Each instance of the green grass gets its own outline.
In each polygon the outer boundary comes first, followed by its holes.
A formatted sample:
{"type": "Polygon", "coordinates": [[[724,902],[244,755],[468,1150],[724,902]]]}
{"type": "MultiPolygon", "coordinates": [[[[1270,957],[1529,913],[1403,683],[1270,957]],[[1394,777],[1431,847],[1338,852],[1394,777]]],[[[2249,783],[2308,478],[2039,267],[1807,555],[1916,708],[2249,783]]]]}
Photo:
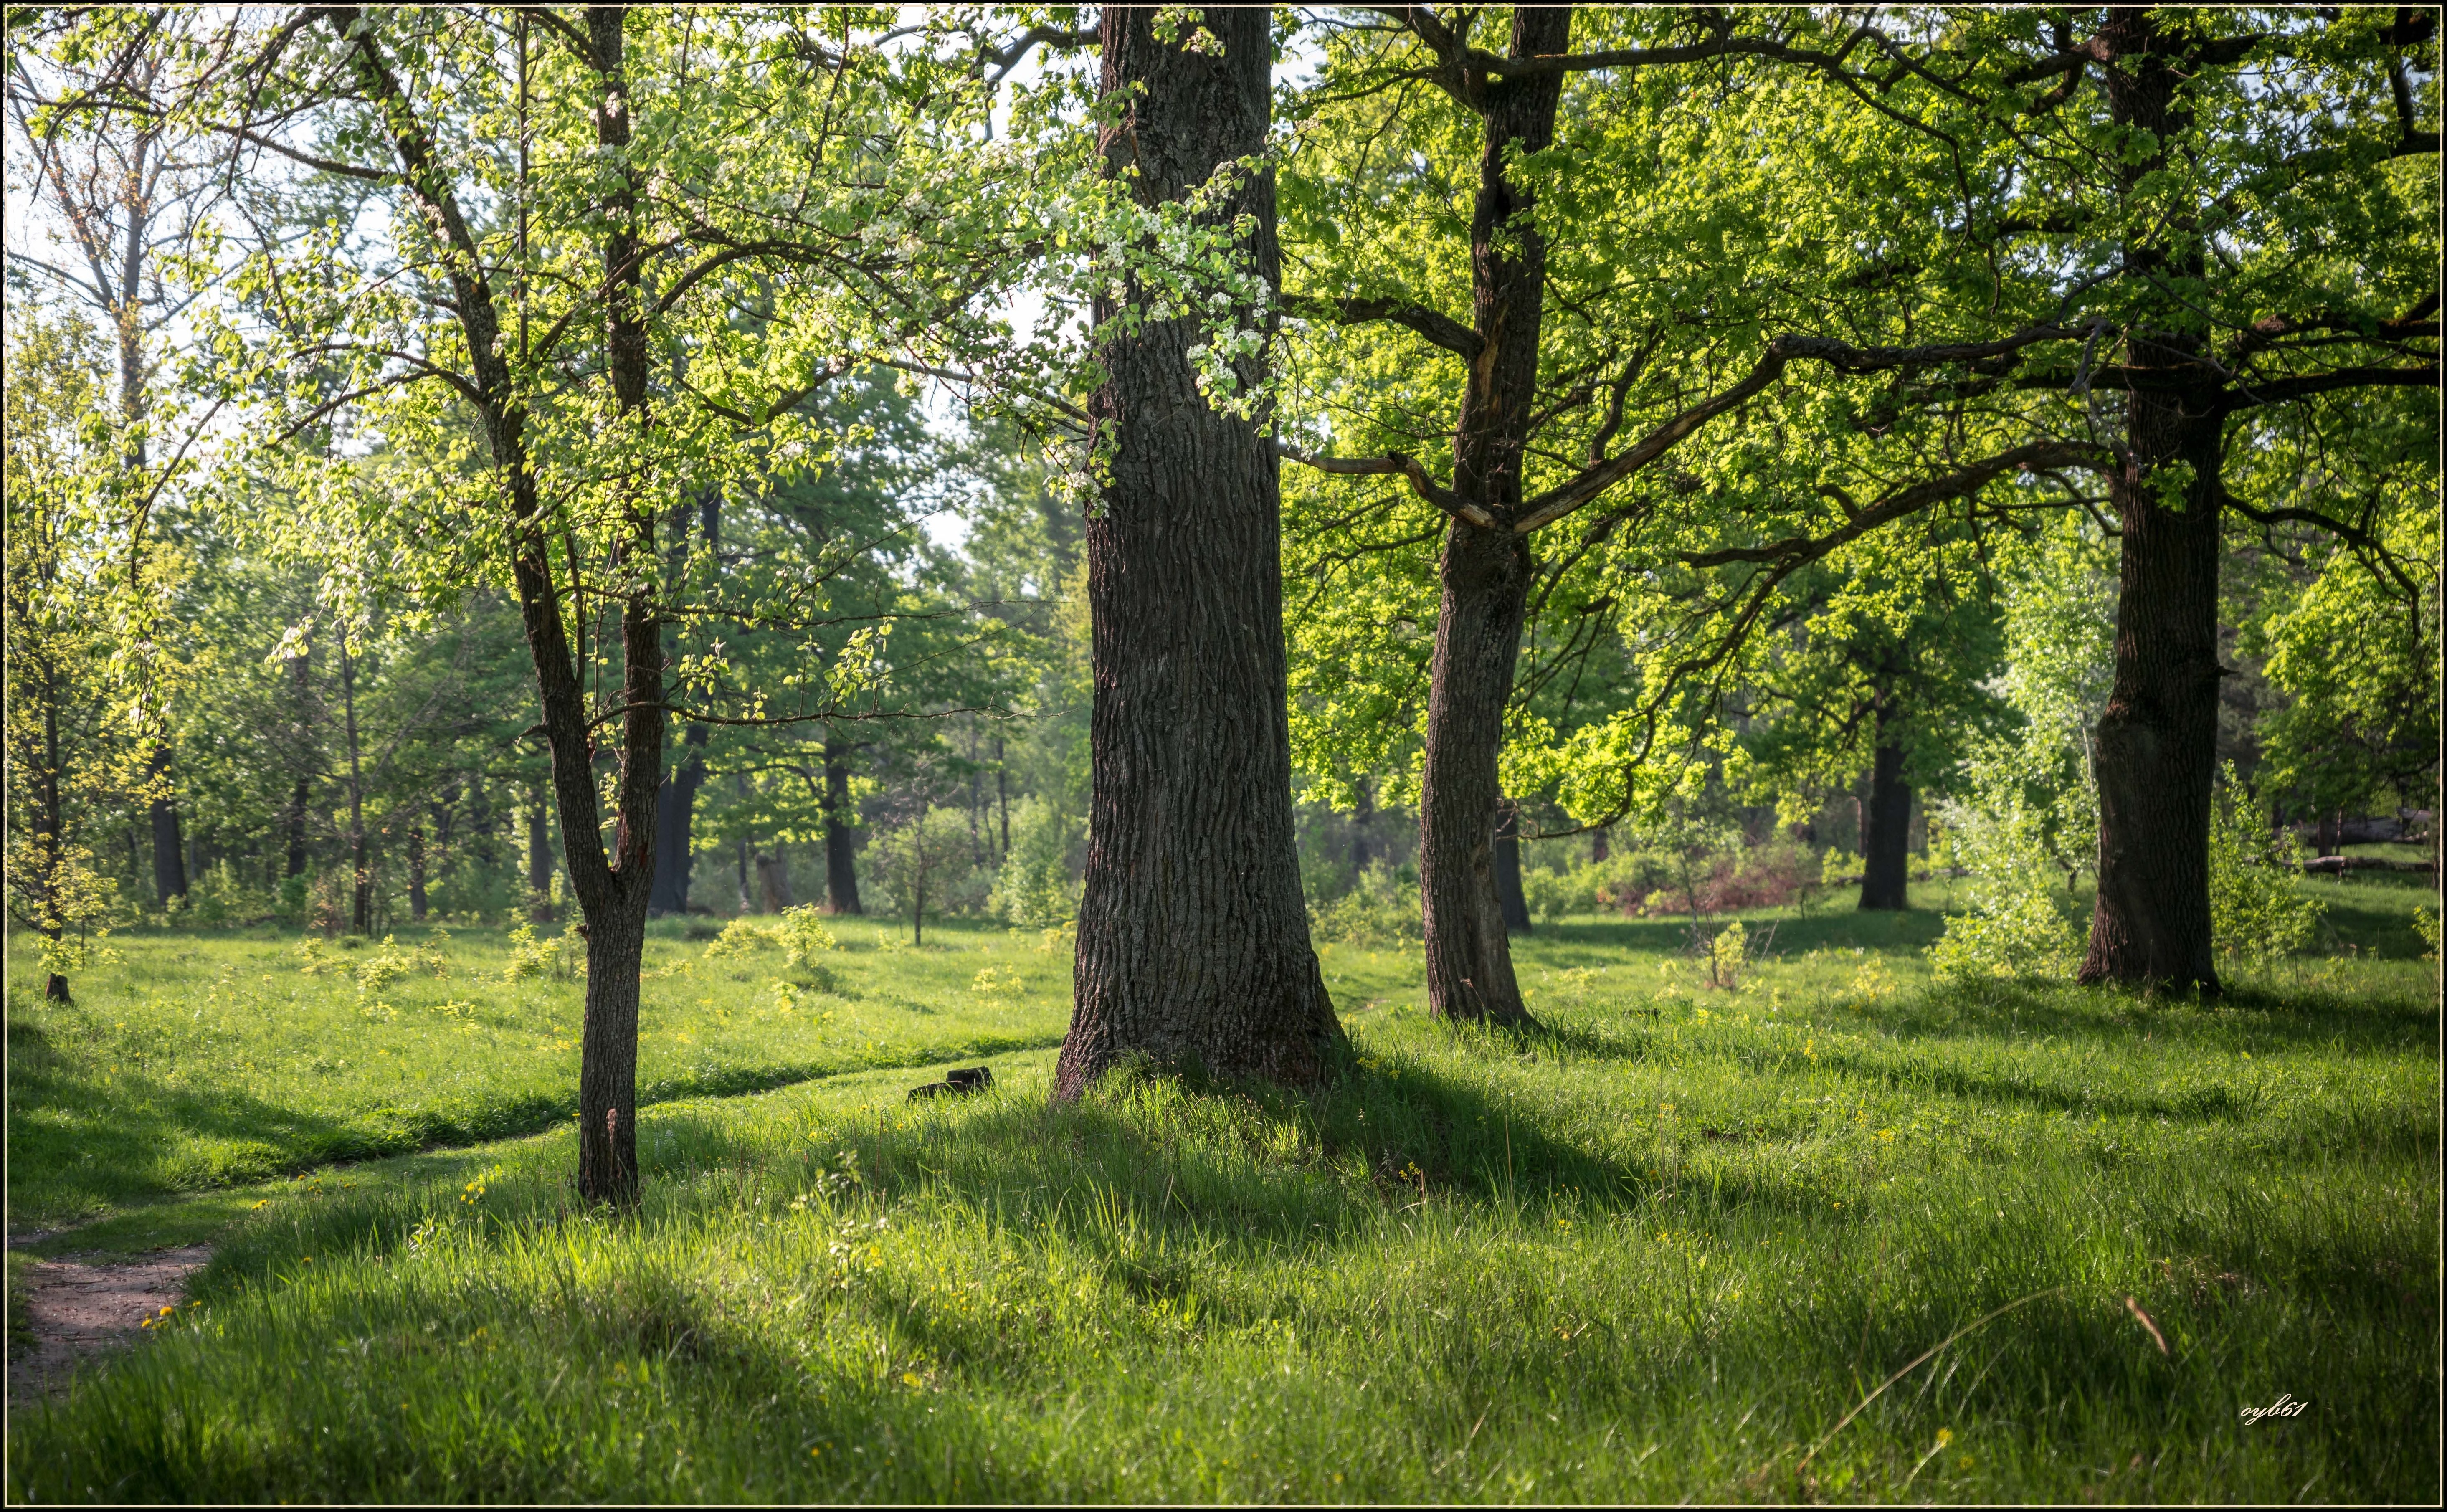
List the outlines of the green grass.
{"type": "MultiPolygon", "coordinates": [[[[217,1224],[220,1244],[190,1311],[139,1351],[9,1427],[12,1500],[1573,1500],[2432,1501],[2438,1494],[2438,1022],[2434,973],[2395,935],[2419,895],[2347,884],[2334,894],[2369,916],[2359,954],[2246,973],[2208,1004],[2056,987],[1931,985],[1917,961],[1933,917],[1788,919],[1739,992],[1701,990],[1670,922],[1576,920],[1523,942],[1523,980],[1548,1030],[1518,1040],[1447,1032],[1423,1015],[1415,958],[1335,946],[1321,954],[1356,1049],[1338,1085],[1312,1098],[1125,1074],[1073,1108],[1047,1106],[1050,1049],[997,1053],[997,1091],[961,1104],[903,1102],[924,1070],[856,1070],[747,1096],[669,1100],[640,1117],[647,1196],[633,1213],[590,1213],[572,1198],[570,1131],[408,1156],[128,1210],[69,1243],[134,1248],[217,1224]],[[1968,1324],[2021,1302],[1934,1355],[1828,1438],[1880,1381],[1968,1324]],[[2300,1417],[2242,1420],[2286,1392],[2312,1404],[2300,1417]]],[[[851,954],[870,1004],[930,960],[851,954]]]]}
{"type": "MultiPolygon", "coordinates": [[[[355,974],[381,942],[325,947],[303,960],[295,936],[155,934],[112,940],[120,962],[78,976],[73,1007],[45,1004],[34,951],[12,950],[8,989],[9,1223],[12,1230],[83,1220],[149,1199],[351,1160],[538,1131],[574,1114],[582,982],[555,973],[504,981],[511,952],[503,931],[458,932],[437,948],[422,929],[398,935],[393,955],[430,954],[407,973],[375,987],[355,974]]],[[[949,924],[913,951],[889,925],[844,921],[822,974],[787,971],[778,948],[707,959],[708,943],[683,939],[676,920],[647,947],[638,1079],[642,1101],[740,1092],[860,1068],[907,1065],[1058,1042],[1068,1020],[1070,957],[1058,941],[949,924]]]]}

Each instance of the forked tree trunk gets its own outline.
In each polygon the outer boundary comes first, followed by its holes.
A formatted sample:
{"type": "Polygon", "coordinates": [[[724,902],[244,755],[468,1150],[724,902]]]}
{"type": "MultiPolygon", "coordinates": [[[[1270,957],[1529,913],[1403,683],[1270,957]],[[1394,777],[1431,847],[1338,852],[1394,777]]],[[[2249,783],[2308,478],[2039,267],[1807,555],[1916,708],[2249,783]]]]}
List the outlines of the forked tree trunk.
{"type": "Polygon", "coordinates": [[[859,916],[863,913],[858,891],[856,869],[856,811],[849,785],[848,748],[829,740],[825,747],[825,778],[824,805],[825,826],[826,912],[838,915],[859,916]]]}
{"type": "Polygon", "coordinates": [[[1899,738],[1892,734],[1893,715],[1883,708],[1877,715],[1880,738],[1873,753],[1863,837],[1864,874],[1858,907],[1865,911],[1902,911],[1907,909],[1909,822],[1913,794],[1902,777],[1906,753],[1899,738]]]}
{"type": "MultiPolygon", "coordinates": [[[[2098,889],[2081,980],[2217,991],[2208,888],[2208,850],[2218,702],[2217,615],[2224,413],[2214,387],[2136,388],[2126,397],[2127,456],[2106,482],[2123,533],[2113,684],[2095,742],[2099,817],[2098,889]],[[2169,474],[2190,472],[2176,501],[2161,500],[2158,489],[2169,474]]],[[[2173,110],[2181,66],[2147,9],[2112,10],[2099,35],[2115,58],[2105,74],[2115,123],[2153,133],[2161,144],[2182,126],[2173,110]]],[[[2203,348],[2196,331],[2135,330],[2129,338],[2132,365],[2181,370],[2191,366],[2203,348]]],[[[2200,275],[2198,253],[2172,258],[2153,244],[2128,245],[2126,265],[2141,276],[2181,282],[2200,275]]],[[[2160,155],[2126,167],[2128,193],[2164,161],[2160,155]]]]}
{"type": "MultiPolygon", "coordinates": [[[[1507,528],[1484,529],[1457,520],[1449,526],[1439,569],[1440,590],[1421,793],[1420,873],[1430,1008],[1437,1016],[1507,1024],[1529,1023],[1511,964],[1493,854],[1499,807],[1498,765],[1533,564],[1527,541],[1507,528]]],[[[1541,151],[1552,142],[1562,75],[1487,79],[1482,91],[1484,147],[1472,224],[1473,327],[1487,350],[1470,367],[1455,437],[1454,491],[1506,521],[1523,499],[1523,455],[1535,397],[1543,312],[1545,241],[1527,218],[1532,198],[1508,180],[1509,155],[1541,151]]],[[[1568,46],[1570,12],[1563,7],[1524,7],[1514,11],[1511,51],[1515,57],[1560,55],[1568,46]]]]}
{"type": "MultiPolygon", "coordinates": [[[[1279,477],[1271,442],[1251,423],[1213,410],[1197,388],[1187,350],[1205,339],[1193,321],[1173,318],[1108,338],[1099,354],[1108,376],[1091,407],[1116,445],[1109,482],[1087,525],[1092,637],[1091,822],[1074,968],[1074,1014],[1057,1064],[1054,1096],[1069,1100],[1130,1053],[1215,1074],[1307,1085],[1321,1077],[1342,1037],[1311,947],[1297,866],[1280,607],[1279,477]]],[[[1133,165],[1144,201],[1177,200],[1227,162],[1264,151],[1270,109],[1271,17],[1265,9],[1207,8],[1199,14],[1221,54],[1155,40],[1156,7],[1107,6],[1101,19],[1104,96],[1142,89],[1100,142],[1107,174],[1133,165]]],[[[1279,277],[1272,179],[1247,179],[1215,213],[1221,224],[1245,213],[1255,227],[1249,249],[1270,283],[1279,277]]],[[[1119,312],[1101,295],[1094,314],[1101,325],[1119,312]]],[[[1245,386],[1263,377],[1253,359],[1240,372],[1245,386]]]]}

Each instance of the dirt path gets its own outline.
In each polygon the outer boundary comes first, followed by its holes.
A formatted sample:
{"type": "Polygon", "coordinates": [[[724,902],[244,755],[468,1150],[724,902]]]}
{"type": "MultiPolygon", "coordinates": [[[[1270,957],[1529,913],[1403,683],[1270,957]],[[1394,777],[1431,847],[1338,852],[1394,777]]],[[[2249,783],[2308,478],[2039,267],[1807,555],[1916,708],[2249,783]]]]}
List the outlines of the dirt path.
{"type": "Polygon", "coordinates": [[[78,1366],[94,1355],[141,1338],[143,1321],[183,1299],[186,1278],[210,1259],[209,1245],[161,1251],[135,1262],[85,1264],[72,1260],[38,1261],[29,1268],[26,1280],[32,1348],[9,1359],[7,1372],[8,1397],[12,1407],[31,1402],[62,1388],[78,1366]]]}

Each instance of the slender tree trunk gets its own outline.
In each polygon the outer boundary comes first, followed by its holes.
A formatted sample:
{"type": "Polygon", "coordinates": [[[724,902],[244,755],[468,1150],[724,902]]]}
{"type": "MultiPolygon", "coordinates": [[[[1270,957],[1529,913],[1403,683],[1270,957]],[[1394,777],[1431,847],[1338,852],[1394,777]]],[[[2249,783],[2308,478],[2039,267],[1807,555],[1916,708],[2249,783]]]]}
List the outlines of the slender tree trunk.
{"type": "MultiPolygon", "coordinates": [[[[36,849],[41,868],[42,933],[55,944],[66,936],[59,899],[66,840],[66,822],[62,778],[66,756],[59,721],[61,680],[47,653],[44,659],[51,673],[39,681],[44,692],[44,756],[39,786],[40,798],[36,849]]],[[[70,981],[63,973],[46,972],[45,1000],[63,1003],[71,1002],[70,981]]]]}
{"type": "MultiPolygon", "coordinates": [[[[1470,368],[1454,444],[1454,490],[1500,521],[1494,530],[1452,520],[1439,566],[1440,595],[1421,793],[1421,887],[1430,1011],[1442,1017],[1508,1024],[1530,1023],[1513,971],[1494,859],[1504,712],[1510,693],[1533,565],[1527,541],[1505,526],[1523,499],[1522,459],[1534,403],[1543,316],[1545,241],[1528,218],[1532,197],[1508,180],[1511,154],[1540,152],[1551,144],[1561,88],[1560,75],[1487,79],[1481,90],[1484,145],[1471,229],[1473,327],[1486,348],[1470,368]]],[[[1568,47],[1570,11],[1559,7],[1523,7],[1514,11],[1510,52],[1517,57],[1558,55],[1568,47]]]]}
{"type": "Polygon", "coordinates": [[[1005,738],[997,733],[995,742],[996,781],[996,799],[999,820],[999,858],[1007,860],[1010,850],[1010,817],[1006,760],[1005,738]]]}
{"type": "Polygon", "coordinates": [[[859,897],[856,870],[856,813],[849,787],[848,747],[829,739],[825,746],[825,781],[824,808],[825,823],[826,909],[831,914],[857,916],[863,912],[859,897]]]}
{"type": "Polygon", "coordinates": [[[411,824],[407,837],[407,856],[408,874],[408,897],[411,922],[422,923],[426,918],[427,908],[425,833],[422,820],[411,824]]]}
{"type": "Polygon", "coordinates": [[[1599,828],[1591,832],[1590,860],[1592,864],[1602,863],[1610,859],[1610,831],[1606,828],[1599,828]]]}
{"type": "Polygon", "coordinates": [[[351,930],[358,935],[370,932],[370,880],[366,832],[363,819],[359,736],[353,705],[352,657],[343,638],[340,654],[346,738],[349,755],[351,821],[350,852],[352,879],[351,930]]]}
{"type": "MultiPolygon", "coordinates": [[[[1299,876],[1292,803],[1280,574],[1280,487],[1272,444],[1254,424],[1215,411],[1198,390],[1187,349],[1205,340],[1193,321],[1175,317],[1108,338],[1099,354],[1108,377],[1091,406],[1116,448],[1099,507],[1087,522],[1092,672],[1091,833],[1074,968],[1074,1014],[1056,1067],[1055,1097],[1071,1100],[1133,1051],[1224,1077],[1315,1083],[1343,1039],[1310,944],[1299,876]]],[[[1134,190],[1148,201],[1176,200],[1209,180],[1219,165],[1262,152],[1270,120],[1271,20],[1265,9],[1205,8],[1201,22],[1221,53],[1156,41],[1156,8],[1114,6],[1100,13],[1106,98],[1134,91],[1126,114],[1099,141],[1109,176],[1135,167],[1134,190]]],[[[1248,178],[1215,213],[1221,224],[1246,214],[1261,274],[1279,279],[1272,178],[1248,178]]],[[[1245,391],[1264,376],[1253,358],[1239,372],[1245,391]]],[[[1119,312],[1106,294],[1094,312],[1100,324],[1119,312]]]]}
{"type": "Polygon", "coordinates": [[[524,809],[526,839],[526,879],[530,896],[529,917],[533,923],[549,923],[553,918],[550,887],[553,868],[546,789],[539,788],[529,799],[524,809]]]}
{"type": "MultiPolygon", "coordinates": [[[[662,784],[657,798],[654,870],[648,916],[684,915],[688,910],[692,870],[693,804],[707,776],[702,751],[710,735],[701,722],[686,726],[680,743],[689,755],[675,765],[662,784]]],[[[696,510],[710,556],[718,550],[719,490],[708,489],[697,499],[696,510]]],[[[686,563],[688,508],[685,503],[673,511],[673,539],[669,547],[675,574],[686,563]]]]}
{"type": "Polygon", "coordinates": [[[1496,889],[1507,934],[1531,934],[1531,923],[1523,888],[1518,836],[1518,807],[1515,803],[1499,799],[1498,821],[1494,844],[1494,866],[1496,889]]]}
{"type": "Polygon", "coordinates": [[[1902,911],[1907,909],[1909,820],[1913,794],[1903,779],[1905,753],[1899,735],[1891,733],[1895,719],[1887,709],[1881,707],[1877,716],[1880,737],[1873,753],[1863,845],[1865,868],[1858,907],[1865,911],[1902,911]]]}
{"type": "Polygon", "coordinates": [[[794,901],[788,880],[786,843],[776,840],[768,855],[758,858],[757,868],[764,909],[768,913],[780,913],[792,906],[794,901]]]}
{"type": "Polygon", "coordinates": [[[1356,876],[1365,873],[1370,857],[1370,849],[1367,826],[1375,815],[1373,786],[1364,779],[1356,784],[1350,860],[1356,876]]]}
{"type": "Polygon", "coordinates": [[[707,776],[701,751],[707,738],[706,726],[692,723],[686,728],[681,743],[690,755],[661,785],[657,801],[654,880],[649,909],[650,916],[675,915],[687,912],[692,867],[693,802],[707,776]]]}
{"type": "Polygon", "coordinates": [[[311,793],[310,780],[302,776],[295,780],[286,816],[287,839],[284,875],[293,879],[306,872],[308,862],[308,842],[307,815],[311,793]]]}
{"type": "MultiPolygon", "coordinates": [[[[2089,946],[2079,979],[2217,992],[2208,890],[2208,849],[2218,697],[2217,614],[2224,414],[2214,388],[2137,388],[2125,397],[2128,453],[2107,482],[2121,527],[2121,567],[2113,686],[2097,729],[2096,765],[2099,809],[2098,886],[2089,946]],[[2174,508],[2158,495],[2165,475],[2190,470],[2174,508]]],[[[2099,32],[2115,60],[2105,71],[2111,113],[2117,123],[2148,130],[2163,144],[2179,126],[2172,112],[2179,66],[2146,9],[2116,9],[2099,32]]],[[[2194,331],[2134,330],[2128,338],[2134,365],[2172,368],[2189,364],[2203,348],[2194,331]]],[[[2126,265],[2143,277],[2180,283],[2200,274],[2197,252],[2172,258],[2151,244],[2127,246],[2126,265]]],[[[2126,169],[2131,190],[2164,161],[2160,154],[2126,169]]]]}
{"type": "Polygon", "coordinates": [[[165,909],[174,898],[183,898],[189,889],[180,822],[172,788],[172,750],[166,743],[155,744],[148,763],[148,785],[152,790],[149,811],[151,827],[154,875],[157,898],[165,909]]]}

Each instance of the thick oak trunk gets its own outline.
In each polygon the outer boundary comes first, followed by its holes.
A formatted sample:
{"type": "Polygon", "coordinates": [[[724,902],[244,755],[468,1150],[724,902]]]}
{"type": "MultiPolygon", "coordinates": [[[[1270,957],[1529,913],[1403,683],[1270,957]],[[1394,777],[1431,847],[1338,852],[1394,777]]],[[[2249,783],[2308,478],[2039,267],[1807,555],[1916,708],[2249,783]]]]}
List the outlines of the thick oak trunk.
{"type": "MultiPolygon", "coordinates": [[[[2125,397],[2127,452],[2106,481],[2123,532],[2113,684],[2095,741],[2099,819],[2098,890],[2081,980],[2217,991],[2208,888],[2208,848],[2218,702],[2217,617],[2224,414],[2216,388],[2137,388],[2125,397]],[[2177,479],[2174,499],[2162,498],[2162,486],[2177,479]]],[[[2120,8],[2111,12],[2099,35],[2115,59],[2106,75],[2111,113],[2118,123],[2150,132],[2162,143],[2183,126],[2176,104],[2182,65],[2150,10],[2120,8]]],[[[2143,367],[2188,367],[2203,349],[2197,331],[2140,329],[2130,334],[2131,363],[2143,367]]],[[[2127,246],[2127,267],[2160,282],[2199,276],[2197,253],[2171,257],[2153,244],[2127,246]]],[[[2127,165],[2129,191],[2163,161],[2163,155],[2127,165]]]]}
{"type": "Polygon", "coordinates": [[[2214,775],[2219,669],[2216,628],[2220,539],[2216,482],[2221,455],[2219,416],[2188,417],[2180,396],[2136,393],[2130,398],[2132,463],[2108,482],[2123,532],[2113,686],[2095,738],[2099,818],[2098,889],[2081,980],[2217,990],[2209,898],[2208,846],[2214,775]],[[2151,475],[2179,462],[2192,464],[2194,481],[2176,511],[2156,499],[2151,475]]]}
{"type": "MultiPolygon", "coordinates": [[[[1205,339],[1193,322],[1174,318],[1107,337],[1099,353],[1109,378],[1091,402],[1098,423],[1116,444],[1110,480],[1087,525],[1093,679],[1091,834],[1074,965],[1074,1014],[1056,1067],[1055,1097],[1076,1098],[1101,1074],[1133,1052],[1222,1076],[1314,1083],[1342,1039],[1312,949],[1297,868],[1280,594],[1280,488],[1272,444],[1252,423],[1213,410],[1197,388],[1187,350],[1205,339]]],[[[1177,200],[1225,163],[1264,150],[1270,108],[1270,14],[1263,9],[1205,9],[1201,25],[1223,46],[1220,55],[1155,40],[1156,8],[1108,6],[1101,17],[1104,94],[1142,90],[1101,141],[1108,174],[1134,165],[1136,191],[1149,200],[1177,200]]],[[[1222,223],[1246,213],[1256,228],[1249,248],[1268,280],[1278,277],[1272,179],[1249,178],[1218,212],[1222,223]]],[[[1100,298],[1095,318],[1110,322],[1119,312],[1100,298]]],[[[1263,373],[1250,361],[1241,378],[1254,385],[1263,373]]]]}
{"type": "MultiPolygon", "coordinates": [[[[1514,976],[1494,861],[1499,758],[1533,564],[1527,539],[1502,525],[1489,531],[1456,520],[1448,529],[1443,557],[1421,795],[1420,873],[1430,1008],[1438,1016],[1511,1024],[1530,1023],[1514,976]]],[[[1534,404],[1543,312],[1545,242],[1527,217],[1532,198],[1508,179],[1509,157],[1551,145],[1562,76],[1486,79],[1480,89],[1485,142],[1472,221],[1473,329],[1487,345],[1470,369],[1455,435],[1454,491],[1502,523],[1509,520],[1523,499],[1523,455],[1534,404]]],[[[1515,57],[1557,55],[1567,47],[1571,13],[1565,8],[1527,7],[1514,11],[1511,51],[1515,57]]]]}
{"type": "Polygon", "coordinates": [[[825,747],[824,798],[826,876],[826,911],[833,914],[858,916],[863,913],[858,891],[856,869],[857,815],[849,785],[848,748],[829,740],[825,747]]]}
{"type": "Polygon", "coordinates": [[[1863,851],[1865,865],[1858,908],[1865,911],[1902,911],[1907,909],[1909,822],[1913,794],[1902,777],[1906,753],[1900,740],[1889,735],[1893,716],[1883,709],[1877,716],[1881,736],[1873,753],[1869,778],[1869,796],[1864,811],[1863,851]]]}

